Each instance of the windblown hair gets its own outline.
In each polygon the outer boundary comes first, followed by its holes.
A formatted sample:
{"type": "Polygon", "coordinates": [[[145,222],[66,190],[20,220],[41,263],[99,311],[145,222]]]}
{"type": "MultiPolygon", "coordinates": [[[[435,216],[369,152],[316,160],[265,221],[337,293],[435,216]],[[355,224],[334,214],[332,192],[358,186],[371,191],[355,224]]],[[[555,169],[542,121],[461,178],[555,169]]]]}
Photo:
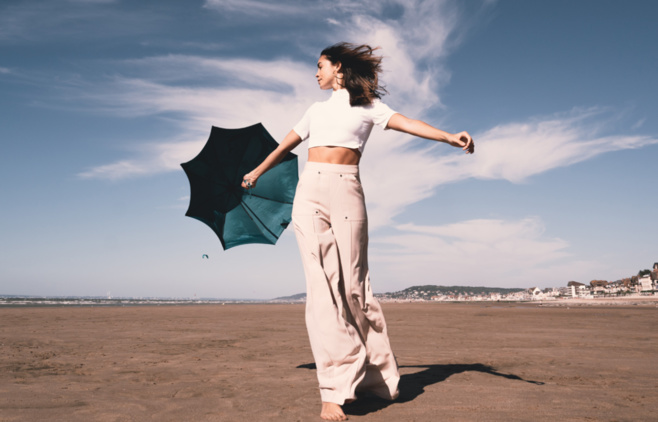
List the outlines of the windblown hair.
{"type": "Polygon", "coordinates": [[[365,105],[371,105],[375,98],[379,98],[387,92],[383,86],[379,84],[378,76],[382,69],[381,65],[382,57],[372,53],[380,47],[373,48],[368,45],[357,45],[345,42],[341,42],[326,48],[321,52],[333,65],[340,63],[341,67],[340,72],[344,75],[340,82],[344,88],[346,88],[350,96],[350,103],[352,106],[365,105]]]}

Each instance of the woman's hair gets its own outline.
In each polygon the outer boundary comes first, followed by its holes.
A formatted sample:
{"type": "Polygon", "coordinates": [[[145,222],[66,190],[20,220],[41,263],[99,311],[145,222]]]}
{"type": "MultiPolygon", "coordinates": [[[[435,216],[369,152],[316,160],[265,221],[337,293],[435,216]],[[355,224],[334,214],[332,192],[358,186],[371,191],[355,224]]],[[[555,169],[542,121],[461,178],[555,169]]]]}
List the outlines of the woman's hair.
{"type": "Polygon", "coordinates": [[[341,66],[340,72],[344,75],[341,81],[343,87],[346,88],[350,96],[350,103],[352,106],[363,105],[370,105],[375,98],[380,98],[386,91],[384,87],[379,85],[378,76],[382,69],[381,66],[382,57],[372,53],[380,47],[373,48],[368,45],[357,45],[345,42],[341,42],[326,48],[321,52],[321,56],[324,56],[334,65],[340,62],[341,66]]]}

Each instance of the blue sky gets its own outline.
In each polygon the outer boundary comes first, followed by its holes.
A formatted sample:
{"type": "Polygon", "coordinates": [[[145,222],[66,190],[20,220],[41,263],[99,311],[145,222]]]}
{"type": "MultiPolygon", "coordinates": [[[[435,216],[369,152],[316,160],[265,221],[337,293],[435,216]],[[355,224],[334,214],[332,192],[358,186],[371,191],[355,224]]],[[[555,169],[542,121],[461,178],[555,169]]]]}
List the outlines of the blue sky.
{"type": "MultiPolygon", "coordinates": [[[[388,95],[383,99],[395,110],[453,132],[467,130],[476,138],[476,154],[468,157],[444,145],[374,129],[361,164],[371,226],[370,268],[375,292],[395,291],[417,284],[467,285],[509,287],[564,286],[568,281],[613,280],[634,274],[658,261],[658,229],[655,224],[658,141],[657,102],[658,28],[655,24],[658,8],[654,1],[521,1],[377,0],[325,2],[290,0],[272,3],[258,0],[161,1],[82,0],[4,1],[0,6],[0,168],[2,204],[0,211],[0,294],[150,296],[179,297],[270,298],[304,291],[303,273],[293,233],[287,229],[276,246],[250,245],[223,251],[214,234],[202,224],[185,216],[190,186],[179,164],[195,156],[207,139],[211,126],[240,127],[262,122],[278,140],[286,134],[312,102],[328,98],[314,83],[315,64],[321,48],[342,40],[382,46],[388,95]]],[[[304,144],[297,149],[302,167],[306,156],[304,144]]]]}

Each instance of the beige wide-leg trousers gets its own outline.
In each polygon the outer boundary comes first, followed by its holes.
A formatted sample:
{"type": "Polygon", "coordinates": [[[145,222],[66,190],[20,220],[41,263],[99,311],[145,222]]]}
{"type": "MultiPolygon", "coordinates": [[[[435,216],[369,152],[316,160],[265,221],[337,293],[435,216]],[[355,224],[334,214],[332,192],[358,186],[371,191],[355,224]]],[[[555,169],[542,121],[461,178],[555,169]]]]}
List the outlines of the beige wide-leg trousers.
{"type": "Polygon", "coordinates": [[[292,212],[294,227],[304,267],[307,286],[306,323],[312,350],[316,364],[322,401],[343,404],[347,400],[356,399],[355,391],[368,391],[387,399],[395,399],[398,394],[398,368],[389,343],[386,325],[380,305],[373,295],[369,279],[367,256],[368,235],[367,220],[363,191],[360,183],[358,166],[308,162],[299,180],[292,212]]]}

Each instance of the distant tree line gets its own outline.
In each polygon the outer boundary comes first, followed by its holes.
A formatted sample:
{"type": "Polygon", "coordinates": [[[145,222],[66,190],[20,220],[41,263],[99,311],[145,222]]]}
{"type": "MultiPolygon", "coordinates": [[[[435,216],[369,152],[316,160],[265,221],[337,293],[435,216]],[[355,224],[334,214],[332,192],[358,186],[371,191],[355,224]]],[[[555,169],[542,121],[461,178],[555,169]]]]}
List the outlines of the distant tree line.
{"type": "Polygon", "coordinates": [[[645,270],[640,270],[638,273],[638,277],[641,278],[643,277],[651,274],[651,270],[649,269],[643,269],[645,270]]]}
{"type": "Polygon", "coordinates": [[[491,287],[451,286],[422,285],[420,286],[413,286],[391,294],[394,295],[408,295],[415,291],[421,292],[422,291],[427,293],[425,294],[436,295],[442,294],[445,295],[451,294],[456,295],[479,295],[495,293],[502,294],[507,294],[526,290],[519,288],[503,288],[491,287]]]}

